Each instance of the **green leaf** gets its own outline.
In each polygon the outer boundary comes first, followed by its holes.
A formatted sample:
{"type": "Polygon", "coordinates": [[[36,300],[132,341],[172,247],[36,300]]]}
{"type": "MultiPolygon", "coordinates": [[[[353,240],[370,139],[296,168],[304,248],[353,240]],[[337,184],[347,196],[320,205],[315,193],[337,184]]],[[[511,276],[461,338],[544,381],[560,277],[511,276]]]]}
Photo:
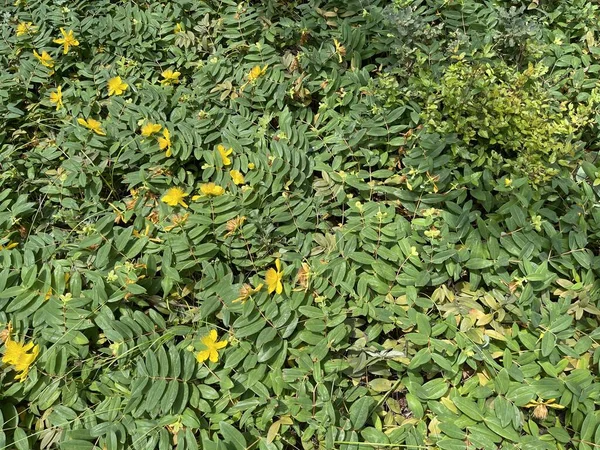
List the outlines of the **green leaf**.
{"type": "Polygon", "coordinates": [[[456,397],[451,400],[459,410],[472,419],[476,421],[483,421],[484,417],[476,403],[469,399],[462,397],[456,397]]]}
{"type": "Polygon", "coordinates": [[[473,270],[478,270],[486,268],[493,266],[494,262],[493,261],[480,258],[471,258],[465,263],[465,267],[468,269],[473,270]]]}
{"type": "Polygon", "coordinates": [[[361,429],[366,423],[371,411],[371,407],[374,405],[375,401],[372,397],[362,397],[353,403],[350,407],[349,412],[350,416],[350,420],[352,424],[354,429],[361,429]]]}
{"type": "Polygon", "coordinates": [[[519,434],[511,427],[504,427],[498,419],[489,417],[485,419],[485,424],[491,431],[504,438],[510,441],[515,442],[519,442],[520,438],[519,434]]]}
{"type": "Polygon", "coordinates": [[[427,363],[431,360],[431,352],[428,347],[423,349],[419,350],[412,359],[408,367],[409,369],[413,370],[427,363]]]}
{"type": "Polygon", "coordinates": [[[418,390],[417,395],[424,400],[435,400],[441,398],[448,390],[448,386],[446,382],[442,379],[434,379],[422,385],[420,390],[418,390]]]}
{"type": "Polygon", "coordinates": [[[28,437],[25,431],[21,428],[15,428],[13,438],[15,447],[19,450],[29,450],[30,446],[29,445],[28,437]]]}
{"type": "Polygon", "coordinates": [[[448,438],[444,438],[436,442],[436,446],[443,450],[463,450],[468,449],[466,445],[462,440],[448,438]]]}
{"type": "Polygon", "coordinates": [[[219,428],[220,432],[223,437],[225,443],[229,444],[233,448],[240,450],[246,450],[247,444],[243,434],[231,425],[226,422],[221,421],[223,422],[219,422],[219,428]]]}
{"type": "Polygon", "coordinates": [[[541,348],[542,356],[546,357],[550,355],[555,348],[556,344],[556,336],[551,332],[546,332],[542,338],[541,343],[541,348]]]}
{"type": "Polygon", "coordinates": [[[60,444],[61,450],[93,450],[95,447],[93,443],[83,440],[72,439],[74,440],[65,441],[60,444]]]}

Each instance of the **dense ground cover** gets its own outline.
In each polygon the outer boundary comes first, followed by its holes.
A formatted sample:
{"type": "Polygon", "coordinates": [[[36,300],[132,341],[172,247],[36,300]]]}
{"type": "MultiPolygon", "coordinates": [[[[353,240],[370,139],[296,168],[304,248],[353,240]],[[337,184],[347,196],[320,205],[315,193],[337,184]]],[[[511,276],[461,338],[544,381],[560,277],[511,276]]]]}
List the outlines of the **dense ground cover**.
{"type": "Polygon", "coordinates": [[[597,3],[580,0],[488,1],[459,0],[333,1],[131,1],[5,0],[1,9],[0,82],[0,449],[287,449],[291,448],[592,449],[600,442],[599,325],[600,163],[598,156],[600,17],[597,3]]]}

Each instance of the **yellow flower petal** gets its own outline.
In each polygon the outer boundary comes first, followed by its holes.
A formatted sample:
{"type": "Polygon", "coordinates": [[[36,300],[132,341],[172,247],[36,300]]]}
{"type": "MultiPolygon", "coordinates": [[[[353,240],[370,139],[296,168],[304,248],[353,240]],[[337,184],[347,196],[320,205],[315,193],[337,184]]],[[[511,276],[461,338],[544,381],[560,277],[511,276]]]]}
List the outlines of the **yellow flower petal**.
{"type": "Polygon", "coordinates": [[[54,62],[51,56],[49,55],[47,51],[42,51],[41,55],[35,50],[33,50],[33,53],[37,60],[44,66],[48,68],[53,68],[54,66],[54,62]]]}
{"type": "Polygon", "coordinates": [[[166,149],[166,157],[170,157],[172,153],[171,150],[171,144],[170,133],[169,131],[166,127],[163,131],[163,137],[159,137],[158,140],[159,147],[162,151],[166,149]]]}
{"type": "Polygon", "coordinates": [[[243,174],[237,170],[231,170],[229,173],[233,181],[236,185],[244,184],[245,180],[243,174]]]}
{"type": "Polygon", "coordinates": [[[64,46],[63,54],[68,54],[70,47],[79,46],[79,41],[75,38],[72,29],[67,32],[63,28],[59,28],[63,37],[54,40],[53,42],[64,46]]]}
{"type": "Polygon", "coordinates": [[[248,78],[249,82],[253,82],[261,76],[265,74],[267,69],[268,65],[266,65],[262,68],[258,65],[254,67],[253,67],[250,72],[249,71],[248,78]]]}
{"type": "Polygon", "coordinates": [[[180,205],[187,209],[188,205],[184,202],[184,198],[189,195],[182,189],[178,187],[174,187],[169,189],[162,198],[161,200],[165,203],[171,206],[175,206],[180,205]]]}
{"type": "Polygon", "coordinates": [[[29,34],[33,34],[37,32],[37,26],[35,26],[30,22],[20,22],[17,26],[16,34],[17,36],[18,37],[29,34]]]}
{"type": "Polygon", "coordinates": [[[11,366],[15,371],[20,373],[15,376],[15,379],[22,381],[25,379],[31,366],[39,354],[39,346],[33,344],[33,342],[26,343],[13,341],[9,336],[5,343],[5,352],[2,358],[2,362],[11,366]]]}
{"type": "Polygon", "coordinates": [[[91,118],[86,120],[81,118],[78,118],[77,120],[79,124],[89,129],[95,133],[102,136],[103,136],[107,135],[101,127],[101,122],[91,118]]]}
{"type": "Polygon", "coordinates": [[[233,149],[232,148],[226,149],[225,148],[222,144],[218,145],[217,149],[221,157],[224,166],[228,166],[232,164],[231,160],[228,156],[232,154],[233,153],[233,149]]]}
{"type": "Polygon", "coordinates": [[[49,98],[50,96],[50,102],[55,104],[56,106],[56,110],[58,110],[65,105],[63,104],[62,99],[62,87],[58,86],[55,92],[50,93],[49,98]]]}
{"type": "Polygon", "coordinates": [[[151,122],[147,123],[141,127],[141,132],[142,136],[147,137],[151,136],[151,135],[160,131],[162,127],[160,124],[155,124],[151,122]]]}
{"type": "Polygon", "coordinates": [[[222,195],[225,191],[221,186],[219,186],[212,182],[210,182],[201,185],[200,189],[203,194],[209,196],[218,196],[222,195]]]}
{"type": "Polygon", "coordinates": [[[163,80],[160,81],[161,84],[166,85],[170,85],[178,83],[179,81],[180,72],[176,71],[174,71],[171,69],[167,69],[161,73],[163,80]]]}
{"type": "Polygon", "coordinates": [[[226,346],[228,342],[225,340],[218,342],[217,343],[218,337],[217,333],[214,329],[209,332],[209,334],[201,338],[201,342],[206,348],[197,353],[196,357],[199,362],[203,362],[207,359],[214,363],[218,362],[219,355],[218,351],[226,346]]]}
{"type": "Polygon", "coordinates": [[[282,292],[282,284],[280,280],[280,277],[273,267],[267,270],[265,277],[265,283],[267,286],[269,294],[275,292],[279,294],[282,292]]]}
{"type": "Polygon", "coordinates": [[[197,353],[196,358],[198,362],[203,362],[208,359],[210,355],[210,351],[209,350],[205,350],[197,353]]]}
{"type": "Polygon", "coordinates": [[[129,86],[121,79],[120,75],[116,77],[112,78],[108,81],[107,89],[108,87],[108,96],[117,95],[122,95],[129,86]]]}

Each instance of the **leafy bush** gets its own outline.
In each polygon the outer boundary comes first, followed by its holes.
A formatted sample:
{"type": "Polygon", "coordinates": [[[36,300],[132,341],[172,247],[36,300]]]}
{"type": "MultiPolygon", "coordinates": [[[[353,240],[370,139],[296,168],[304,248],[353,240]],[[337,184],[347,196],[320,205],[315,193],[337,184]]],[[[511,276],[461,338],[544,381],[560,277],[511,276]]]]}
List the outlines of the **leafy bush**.
{"type": "Polygon", "coordinates": [[[599,387],[600,235],[597,86],[598,80],[597,5],[579,0],[546,2],[449,0],[379,1],[146,1],[140,2],[19,0],[4,3],[0,46],[0,256],[0,449],[126,449],[441,448],[591,448],[600,442],[599,387]]]}
{"type": "Polygon", "coordinates": [[[505,66],[471,65],[460,62],[447,67],[439,84],[427,99],[424,112],[426,125],[434,132],[445,135],[456,134],[460,142],[453,145],[452,152],[472,167],[484,166],[502,168],[504,173],[515,173],[526,176],[535,184],[546,182],[559,173],[560,166],[570,166],[577,161],[583,143],[575,140],[574,134],[593,120],[590,114],[598,100],[598,93],[594,91],[587,104],[576,108],[570,103],[559,105],[548,96],[540,80],[548,68],[542,65],[531,66],[524,72],[516,72],[505,66]]]}

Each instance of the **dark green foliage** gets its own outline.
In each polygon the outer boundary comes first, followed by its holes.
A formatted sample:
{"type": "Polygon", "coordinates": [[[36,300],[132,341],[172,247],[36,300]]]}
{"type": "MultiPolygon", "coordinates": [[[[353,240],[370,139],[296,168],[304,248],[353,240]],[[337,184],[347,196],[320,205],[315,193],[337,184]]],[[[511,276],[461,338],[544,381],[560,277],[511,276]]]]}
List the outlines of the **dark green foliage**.
{"type": "Polygon", "coordinates": [[[421,448],[592,449],[600,443],[599,325],[600,307],[600,169],[598,138],[599,6],[584,0],[550,1],[399,0],[395,1],[118,1],[13,0],[3,2],[0,47],[0,264],[0,333],[14,341],[36,343],[40,351],[22,383],[9,362],[0,367],[0,449],[314,449],[421,448]],[[73,31],[78,42],[64,55],[60,29],[73,31]],[[173,187],[188,195],[171,205],[163,200],[173,187]],[[127,86],[121,94],[110,95],[109,86],[118,76],[127,86]],[[201,352],[225,339],[215,362],[201,352]],[[45,66],[33,51],[51,56],[54,67],[45,66]],[[165,71],[179,72],[179,78],[166,83],[165,71]],[[160,125],[160,130],[142,134],[148,123],[160,125]],[[53,102],[61,86],[63,106],[53,102]]]}

